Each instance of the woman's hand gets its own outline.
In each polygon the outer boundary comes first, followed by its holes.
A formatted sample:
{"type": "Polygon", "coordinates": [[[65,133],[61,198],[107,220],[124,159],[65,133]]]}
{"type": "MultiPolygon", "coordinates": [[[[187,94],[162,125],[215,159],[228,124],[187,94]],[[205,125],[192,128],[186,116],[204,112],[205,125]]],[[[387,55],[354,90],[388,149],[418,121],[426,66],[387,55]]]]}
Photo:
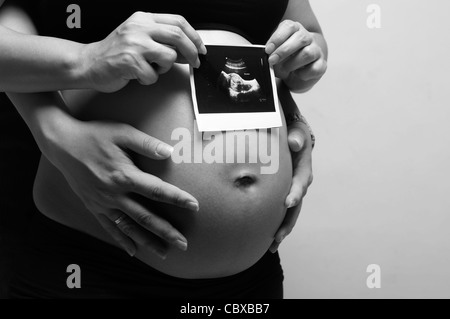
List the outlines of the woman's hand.
{"type": "Polygon", "coordinates": [[[298,92],[303,92],[309,89],[320,80],[326,71],[327,67],[326,55],[322,47],[325,43],[321,34],[310,32],[300,23],[289,20],[283,20],[266,44],[266,52],[269,56],[269,63],[274,67],[275,75],[284,81],[292,91],[298,92]],[[318,41],[320,36],[323,41],[318,41]]]}
{"type": "Polygon", "coordinates": [[[284,220],[275,235],[274,240],[269,250],[273,253],[277,251],[279,246],[286,236],[290,234],[296,223],[301,210],[303,197],[306,195],[307,191],[313,180],[312,165],[312,145],[311,134],[307,124],[297,121],[289,125],[288,126],[288,143],[292,154],[293,160],[294,174],[291,188],[286,200],[285,204],[288,209],[284,220]]]}
{"type": "Polygon", "coordinates": [[[105,39],[99,42],[88,44],[82,47],[79,56],[79,69],[89,88],[103,92],[112,92],[117,91],[126,86],[129,81],[135,79],[145,86],[155,83],[160,75],[168,71],[175,62],[188,63],[195,67],[199,67],[200,63],[198,54],[206,54],[206,49],[199,35],[183,17],[177,15],[136,12],[105,39]]]}
{"type": "Polygon", "coordinates": [[[75,119],[67,117],[46,137],[45,155],[63,174],[71,187],[87,208],[118,243],[132,256],[136,253],[136,243],[150,249],[164,259],[166,255],[165,241],[183,250],[187,250],[187,239],[165,220],[159,217],[135,200],[136,194],[158,201],[176,205],[194,211],[198,211],[199,207],[197,200],[189,194],[172,185],[168,184],[156,177],[141,171],[134,165],[128,154],[131,151],[158,160],[168,159],[173,151],[170,146],[135,129],[129,125],[103,122],[81,122],[75,119]],[[121,221],[119,225],[115,222],[119,217],[121,221]]]}

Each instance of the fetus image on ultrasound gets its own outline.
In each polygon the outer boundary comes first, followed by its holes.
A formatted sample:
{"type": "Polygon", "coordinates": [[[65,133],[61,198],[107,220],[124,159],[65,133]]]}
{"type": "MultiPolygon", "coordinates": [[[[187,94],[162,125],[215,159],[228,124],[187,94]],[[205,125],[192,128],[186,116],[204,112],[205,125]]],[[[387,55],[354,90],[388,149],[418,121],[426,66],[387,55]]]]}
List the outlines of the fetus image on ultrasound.
{"type": "Polygon", "coordinates": [[[256,79],[249,71],[243,58],[237,59],[232,59],[227,57],[225,64],[218,78],[218,86],[221,90],[233,103],[237,104],[258,101],[261,97],[261,87],[256,79]]]}

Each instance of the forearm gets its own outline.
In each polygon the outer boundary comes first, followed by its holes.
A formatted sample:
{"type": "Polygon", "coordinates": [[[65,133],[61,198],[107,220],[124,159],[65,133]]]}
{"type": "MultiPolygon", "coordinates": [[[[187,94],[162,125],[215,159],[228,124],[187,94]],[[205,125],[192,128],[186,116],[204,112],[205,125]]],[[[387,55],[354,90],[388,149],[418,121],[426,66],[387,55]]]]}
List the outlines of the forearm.
{"type": "Polygon", "coordinates": [[[35,92],[43,92],[70,89],[87,88],[86,82],[80,69],[78,61],[78,55],[83,45],[78,43],[60,39],[23,34],[0,25],[0,91],[28,93],[35,92]]]}
{"type": "MultiPolygon", "coordinates": [[[[291,72],[290,74],[284,81],[291,91],[297,93],[303,93],[308,91],[321,79],[310,79],[304,80],[297,75],[296,72],[291,72]]],[[[313,37],[323,52],[325,61],[329,60],[328,59],[328,47],[325,39],[321,32],[312,32],[313,37]]]]}
{"type": "Polygon", "coordinates": [[[30,130],[42,153],[51,159],[52,143],[60,137],[61,132],[66,130],[68,126],[73,124],[75,120],[69,112],[62,98],[56,93],[42,93],[32,94],[6,93],[13,103],[30,130]]]}

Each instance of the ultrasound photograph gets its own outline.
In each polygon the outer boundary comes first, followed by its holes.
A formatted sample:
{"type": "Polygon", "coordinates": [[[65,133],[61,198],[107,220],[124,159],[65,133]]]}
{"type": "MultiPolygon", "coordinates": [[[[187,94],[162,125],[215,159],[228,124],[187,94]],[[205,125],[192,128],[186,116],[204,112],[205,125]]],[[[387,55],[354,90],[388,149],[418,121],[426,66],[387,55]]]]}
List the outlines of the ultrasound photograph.
{"type": "Polygon", "coordinates": [[[277,127],[281,125],[277,94],[274,75],[263,46],[217,46],[209,45],[207,55],[200,57],[201,65],[199,69],[191,69],[191,83],[194,108],[200,130],[218,130],[260,128],[277,127]],[[220,118],[213,116],[221,114],[220,118]]]}

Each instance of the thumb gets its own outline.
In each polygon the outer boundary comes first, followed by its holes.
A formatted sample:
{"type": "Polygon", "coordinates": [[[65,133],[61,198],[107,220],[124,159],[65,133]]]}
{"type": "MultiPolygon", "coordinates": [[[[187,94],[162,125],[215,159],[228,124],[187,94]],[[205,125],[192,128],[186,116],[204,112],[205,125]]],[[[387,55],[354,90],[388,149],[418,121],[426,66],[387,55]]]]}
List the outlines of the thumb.
{"type": "Polygon", "coordinates": [[[303,148],[305,139],[304,138],[305,133],[301,127],[297,126],[290,126],[288,130],[288,142],[290,150],[294,152],[298,152],[302,150],[303,148]]]}
{"type": "Polygon", "coordinates": [[[126,125],[123,133],[121,137],[121,146],[131,150],[141,155],[148,157],[152,159],[159,160],[168,159],[171,155],[173,151],[173,147],[132,127],[133,126],[126,125]]]}

